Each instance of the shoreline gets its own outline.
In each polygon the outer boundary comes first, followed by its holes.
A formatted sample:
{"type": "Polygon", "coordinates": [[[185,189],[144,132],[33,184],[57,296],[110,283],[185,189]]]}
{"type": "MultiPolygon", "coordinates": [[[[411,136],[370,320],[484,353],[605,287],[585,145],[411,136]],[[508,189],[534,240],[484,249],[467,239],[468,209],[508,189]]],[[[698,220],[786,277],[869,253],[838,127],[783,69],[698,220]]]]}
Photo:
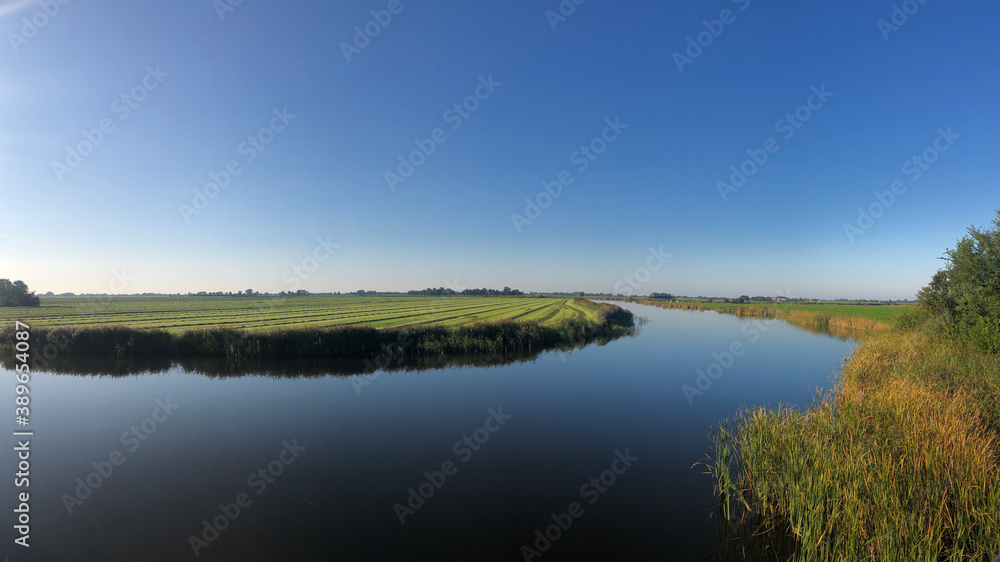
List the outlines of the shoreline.
{"type": "MultiPolygon", "coordinates": [[[[359,325],[316,328],[294,328],[254,331],[226,328],[214,328],[176,332],[120,326],[90,327],[36,327],[31,329],[34,368],[43,369],[50,360],[78,357],[120,360],[154,358],[176,360],[203,358],[239,361],[258,361],[272,359],[367,359],[377,369],[381,363],[403,359],[415,359],[480,356],[507,357],[622,337],[635,331],[635,320],[632,313],[615,305],[594,303],[598,310],[597,319],[571,318],[554,325],[530,321],[504,320],[479,322],[453,327],[415,325],[382,329],[359,325]]],[[[0,356],[11,360],[15,353],[12,325],[0,330],[0,356]]]]}
{"type": "MultiPolygon", "coordinates": [[[[962,559],[991,561],[1000,548],[1000,364],[995,357],[958,344],[903,316],[891,324],[866,318],[795,310],[776,310],[765,305],[715,311],[739,315],[779,318],[803,328],[844,334],[859,341],[858,347],[845,360],[836,387],[818,396],[810,407],[747,408],[713,427],[711,452],[701,462],[715,483],[718,554],[722,559],[762,556],[784,559],[924,559],[930,551],[940,560],[961,552],[962,559]]],[[[662,308],[692,309],[689,304],[649,302],[662,308]]]]}

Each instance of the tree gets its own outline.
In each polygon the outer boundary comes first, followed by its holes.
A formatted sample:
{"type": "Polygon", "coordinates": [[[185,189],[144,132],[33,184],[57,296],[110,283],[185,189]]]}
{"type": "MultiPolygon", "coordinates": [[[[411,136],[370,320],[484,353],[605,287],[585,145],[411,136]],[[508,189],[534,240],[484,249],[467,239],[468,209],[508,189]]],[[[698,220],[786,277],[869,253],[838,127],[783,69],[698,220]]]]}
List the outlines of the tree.
{"type": "Polygon", "coordinates": [[[945,268],[935,273],[930,283],[918,293],[918,301],[925,316],[930,318],[946,332],[957,339],[971,343],[977,349],[990,352],[1000,352],[1000,208],[993,222],[995,230],[980,230],[970,226],[967,235],[958,241],[954,249],[947,250],[943,259],[948,263],[945,268]]]}
{"type": "Polygon", "coordinates": [[[29,291],[27,286],[23,281],[19,280],[12,283],[7,279],[0,279],[0,306],[5,307],[15,307],[40,306],[40,301],[39,297],[35,295],[33,291],[29,291]]]}

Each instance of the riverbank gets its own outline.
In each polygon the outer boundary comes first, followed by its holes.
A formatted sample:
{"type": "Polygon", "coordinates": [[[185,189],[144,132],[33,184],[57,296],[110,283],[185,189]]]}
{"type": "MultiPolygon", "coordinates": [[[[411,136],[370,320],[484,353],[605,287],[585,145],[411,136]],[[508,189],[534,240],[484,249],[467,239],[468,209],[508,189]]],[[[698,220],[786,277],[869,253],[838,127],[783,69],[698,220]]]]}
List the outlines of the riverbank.
{"type": "Polygon", "coordinates": [[[888,329],[913,310],[911,306],[894,306],[895,310],[888,314],[880,310],[873,314],[876,305],[828,305],[819,310],[808,310],[809,305],[745,305],[726,303],[705,303],[685,301],[671,301],[652,299],[632,299],[631,302],[668,309],[710,311],[744,317],[776,318],[805,329],[830,333],[839,336],[860,338],[867,334],[883,331],[888,329]]]}
{"type": "MultiPolygon", "coordinates": [[[[31,327],[32,361],[43,363],[54,358],[90,357],[116,359],[165,358],[172,359],[201,358],[221,358],[239,361],[277,359],[368,359],[375,364],[398,359],[486,355],[501,357],[575,346],[583,343],[613,339],[634,332],[635,324],[632,313],[617,306],[583,301],[575,304],[582,310],[586,308],[588,313],[562,317],[558,322],[506,319],[478,322],[455,326],[439,325],[435,326],[415,325],[381,329],[365,325],[359,325],[253,330],[218,327],[177,331],[113,325],[99,326],[31,327]]],[[[7,358],[14,356],[14,327],[9,325],[0,332],[0,353],[7,358]]]]}
{"type": "MultiPolygon", "coordinates": [[[[765,306],[747,306],[718,312],[782,318],[798,326],[844,330],[862,342],[845,364],[837,389],[820,397],[811,408],[750,409],[719,425],[713,436],[714,450],[704,463],[713,477],[720,500],[720,558],[727,559],[861,560],[993,560],[1000,547],[1000,360],[949,340],[905,315],[892,324],[861,317],[776,309],[765,306]]],[[[680,305],[644,303],[667,308],[684,308],[680,305]]]]}

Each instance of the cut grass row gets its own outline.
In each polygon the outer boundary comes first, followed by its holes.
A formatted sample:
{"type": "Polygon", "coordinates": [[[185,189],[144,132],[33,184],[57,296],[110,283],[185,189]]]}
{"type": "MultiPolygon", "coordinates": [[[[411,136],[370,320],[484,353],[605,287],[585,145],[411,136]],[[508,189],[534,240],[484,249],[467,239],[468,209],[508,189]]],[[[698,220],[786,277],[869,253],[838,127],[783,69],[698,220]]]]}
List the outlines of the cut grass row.
{"type": "MultiPolygon", "coordinates": [[[[238,361],[296,358],[373,359],[392,350],[394,356],[423,359],[470,355],[508,358],[514,355],[533,354],[555,347],[574,347],[595,340],[608,340],[634,332],[633,315],[617,306],[560,298],[475,297],[438,298],[434,297],[379,298],[358,303],[355,296],[317,298],[303,304],[298,298],[268,301],[271,310],[281,310],[281,314],[265,311],[260,315],[233,320],[232,314],[213,316],[218,310],[206,310],[200,318],[179,325],[177,318],[166,322],[170,330],[163,329],[164,302],[151,303],[148,299],[118,299],[115,304],[125,312],[95,318],[82,308],[76,314],[63,302],[61,314],[45,314],[43,309],[10,309],[4,312],[31,326],[31,342],[44,356],[109,358],[113,359],[158,358],[222,358],[238,361]],[[334,312],[324,315],[320,310],[323,305],[334,312]]],[[[9,357],[13,352],[13,321],[3,327],[0,348],[9,357]]],[[[191,302],[180,302],[178,308],[190,307],[191,302]]],[[[184,318],[194,317],[187,311],[184,318]]]]}
{"type": "Polygon", "coordinates": [[[590,311],[584,315],[596,320],[597,308],[594,304],[572,305],[572,299],[534,298],[385,296],[373,297],[347,295],[343,296],[271,297],[114,297],[109,298],[43,297],[41,308],[0,308],[0,322],[9,323],[16,320],[42,327],[99,327],[112,325],[144,329],[163,329],[174,332],[211,328],[237,328],[251,330],[263,330],[355,325],[392,328],[410,325],[437,326],[457,326],[484,321],[516,319],[554,325],[566,318],[576,316],[581,308],[590,311]]]}

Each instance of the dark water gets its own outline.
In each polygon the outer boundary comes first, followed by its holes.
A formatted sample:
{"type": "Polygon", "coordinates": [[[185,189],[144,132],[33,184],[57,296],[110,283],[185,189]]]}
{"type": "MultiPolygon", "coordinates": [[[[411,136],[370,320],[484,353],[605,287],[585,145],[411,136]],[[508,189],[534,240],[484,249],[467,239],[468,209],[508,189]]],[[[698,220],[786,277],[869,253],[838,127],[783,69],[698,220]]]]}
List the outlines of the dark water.
{"type": "MultiPolygon", "coordinates": [[[[696,463],[708,449],[706,435],[711,425],[746,404],[807,404],[818,386],[830,386],[835,370],[855,344],[771,321],[625,305],[650,320],[640,335],[563,354],[547,353],[531,362],[495,367],[457,367],[428,371],[383,373],[375,377],[209,377],[175,368],[164,373],[119,377],[105,377],[34,373],[31,384],[31,548],[12,547],[13,507],[6,509],[3,550],[12,560],[526,560],[522,546],[546,549],[531,560],[702,560],[711,552],[713,534],[711,480],[696,463]],[[688,402],[681,385],[695,387],[698,369],[704,371],[736,342],[744,350],[701,395],[688,402]],[[567,529],[548,528],[555,540],[539,540],[555,514],[567,529]],[[407,505],[410,487],[431,497],[407,505]],[[202,541],[196,558],[191,536],[202,541]],[[206,532],[204,520],[218,525],[206,532]]],[[[14,506],[15,453],[4,454],[3,506],[14,506]]],[[[14,407],[13,375],[5,370],[0,402],[14,407]]]]}

